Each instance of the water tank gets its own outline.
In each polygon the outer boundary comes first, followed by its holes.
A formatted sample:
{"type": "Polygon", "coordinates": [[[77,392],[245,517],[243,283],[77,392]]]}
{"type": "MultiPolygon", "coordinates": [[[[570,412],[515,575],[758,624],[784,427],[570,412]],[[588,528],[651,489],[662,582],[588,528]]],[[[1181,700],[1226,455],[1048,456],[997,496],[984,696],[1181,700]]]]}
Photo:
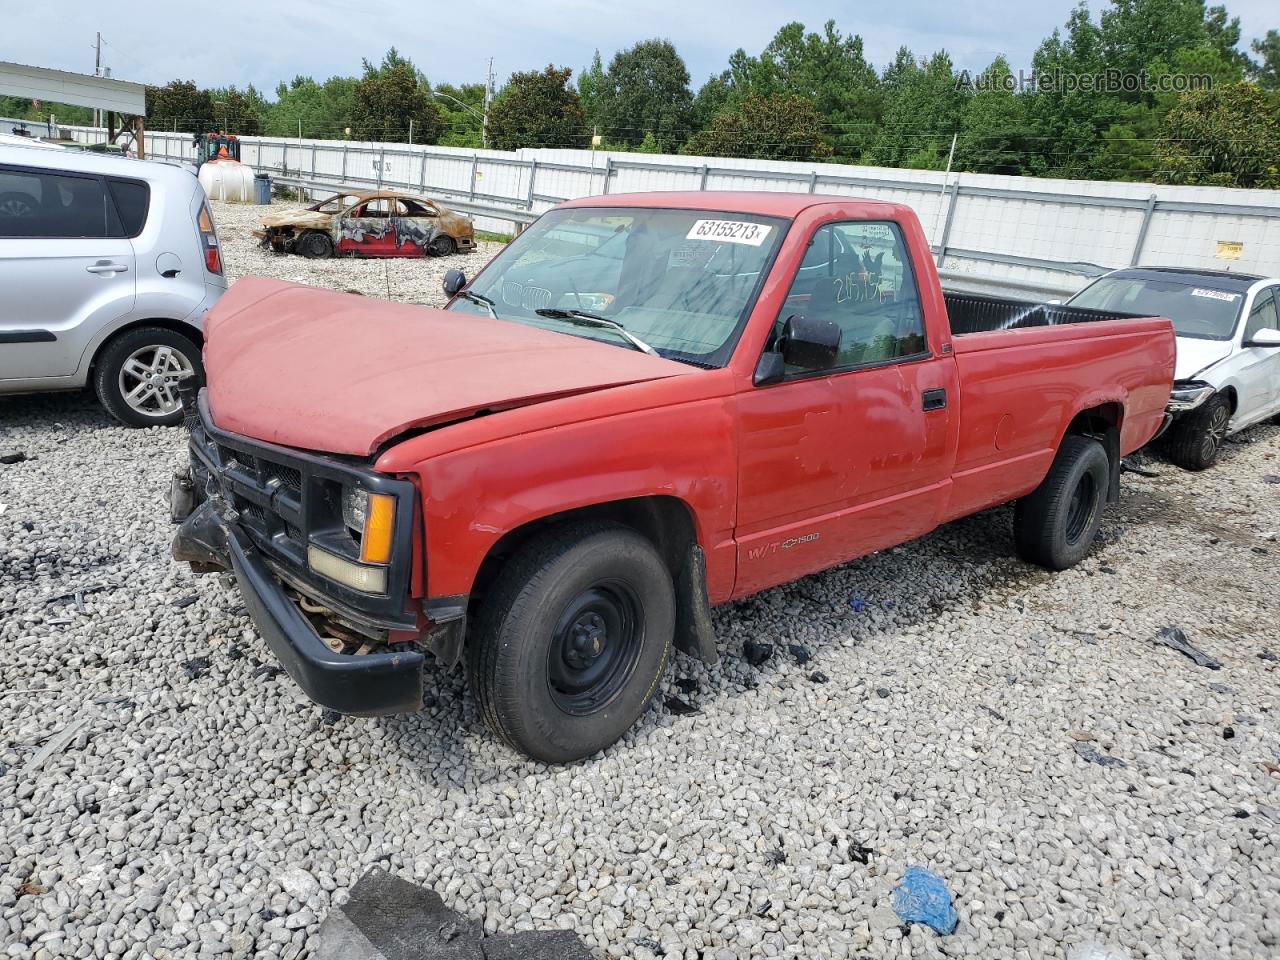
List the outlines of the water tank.
{"type": "Polygon", "coordinates": [[[253,203],[255,199],[254,186],[254,170],[248,165],[228,160],[217,160],[204,163],[200,169],[198,177],[201,184],[209,198],[233,203],[253,203]]]}

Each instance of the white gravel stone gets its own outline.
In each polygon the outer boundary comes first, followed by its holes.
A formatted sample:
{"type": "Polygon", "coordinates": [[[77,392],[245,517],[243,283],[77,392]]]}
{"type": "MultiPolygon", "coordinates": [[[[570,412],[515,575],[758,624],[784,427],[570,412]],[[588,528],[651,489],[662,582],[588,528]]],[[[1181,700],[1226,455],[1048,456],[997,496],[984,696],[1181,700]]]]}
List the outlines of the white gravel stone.
{"type": "MultiPolygon", "coordinates": [[[[1092,557],[1056,576],[1014,560],[1007,507],[958,522],[920,540],[714,611],[724,658],[713,669],[677,657],[665,688],[700,710],[677,718],[658,705],[603,757],[553,769],[517,757],[481,727],[461,675],[428,671],[427,706],[418,716],[327,723],[286,677],[254,673],[271,659],[232,587],[171,563],[164,492],[184,444],[180,430],[123,430],[84,395],[0,399],[0,449],[22,449],[32,460],[0,467],[0,940],[8,957],[305,958],[320,921],[372,865],[428,886],[491,931],[571,926],[602,956],[646,956],[632,938],[657,941],[669,956],[715,960],[754,957],[1062,957],[1075,945],[1100,944],[1125,957],[1259,958],[1280,953],[1276,778],[1263,764],[1280,764],[1279,663],[1280,631],[1276,616],[1280,504],[1280,428],[1262,426],[1229,445],[1219,467],[1192,475],[1151,457],[1155,479],[1128,474],[1092,557]],[[940,872],[956,900],[961,927],[946,939],[915,927],[906,937],[877,907],[912,862],[940,872]],[[1224,666],[1208,671],[1152,639],[1171,623],[1224,666]],[[775,644],[774,656],[757,670],[741,658],[744,640],[775,644]],[[22,770],[53,736],[86,723],[29,775],[22,770]],[[1080,742],[1127,765],[1107,768],[1076,754],[1080,742]],[[182,663],[204,657],[210,665],[191,679],[182,663]],[[813,660],[800,666],[786,645],[803,646],[813,660]]],[[[417,302],[440,302],[439,278],[452,261],[473,273],[491,251],[447,260],[314,262],[262,253],[246,237],[260,209],[215,206],[231,275],[254,271],[417,302]]]]}

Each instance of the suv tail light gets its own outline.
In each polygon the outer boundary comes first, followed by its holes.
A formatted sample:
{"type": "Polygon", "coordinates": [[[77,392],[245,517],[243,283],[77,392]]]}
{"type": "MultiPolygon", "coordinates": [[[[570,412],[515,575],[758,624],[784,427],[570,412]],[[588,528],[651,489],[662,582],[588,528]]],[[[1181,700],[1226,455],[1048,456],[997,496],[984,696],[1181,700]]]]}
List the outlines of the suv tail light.
{"type": "Polygon", "coordinates": [[[211,215],[206,204],[202,204],[198,218],[198,226],[200,235],[201,245],[204,251],[205,265],[208,272],[221,275],[223,271],[219,244],[211,215]]]}

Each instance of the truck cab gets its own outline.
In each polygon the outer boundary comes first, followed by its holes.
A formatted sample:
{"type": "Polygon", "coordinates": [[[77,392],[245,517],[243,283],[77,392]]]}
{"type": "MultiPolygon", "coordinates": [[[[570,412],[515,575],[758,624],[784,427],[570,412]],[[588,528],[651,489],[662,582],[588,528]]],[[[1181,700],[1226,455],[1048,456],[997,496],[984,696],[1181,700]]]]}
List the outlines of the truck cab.
{"type": "Polygon", "coordinates": [[[451,272],[445,310],[385,303],[256,278],[241,280],[212,315],[205,349],[208,389],[190,401],[191,469],[174,480],[175,556],[202,570],[234,569],[258,628],[294,678],[316,701],[351,714],[416,710],[425,655],[447,666],[463,663],[487,723],[518,751],[552,763],[586,757],[622,737],[653,697],[673,649],[712,661],[718,654],[709,608],[925,534],[943,522],[1016,500],[1014,540],[1023,558],[1055,570],[1076,564],[1091,548],[1106,502],[1118,493],[1120,456],[1144,444],[1163,426],[1175,359],[1169,320],[1063,308],[1008,311],[970,304],[954,330],[920,223],[907,206],[865,200],[772,192],[613,195],[568,202],[542,216],[472,280],[451,272]]]}

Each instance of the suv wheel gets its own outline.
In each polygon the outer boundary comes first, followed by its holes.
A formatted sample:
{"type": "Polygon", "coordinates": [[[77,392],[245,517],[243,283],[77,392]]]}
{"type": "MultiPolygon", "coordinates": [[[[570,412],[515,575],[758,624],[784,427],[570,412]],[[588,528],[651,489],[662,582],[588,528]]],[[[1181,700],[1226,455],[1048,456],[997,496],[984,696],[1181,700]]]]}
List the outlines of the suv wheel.
{"type": "Polygon", "coordinates": [[[114,417],[127,425],[140,427],[177,425],[183,417],[177,389],[178,380],[193,373],[203,382],[204,373],[199,346],[190,338],[161,327],[144,327],[128,331],[110,340],[97,359],[94,387],[101,403],[114,417]]]}
{"type": "Polygon", "coordinates": [[[1016,502],[1014,518],[1014,536],[1019,555],[1024,559],[1052,570],[1063,570],[1075,565],[1089,553],[1100,526],[1110,478],[1110,461],[1101,443],[1088,437],[1070,435],[1065,438],[1048,474],[1036,490],[1016,502]]]}
{"type": "Polygon", "coordinates": [[[671,573],[651,543],[633,530],[614,524],[588,523],[553,529],[529,542],[508,561],[482,605],[467,653],[468,677],[485,721],[510,745],[536,760],[560,764],[586,757],[614,743],[636,722],[656,692],[671,649],[675,618],[675,597],[671,573]]]}
{"type": "Polygon", "coordinates": [[[1168,438],[1168,449],[1170,457],[1177,465],[1185,469],[1195,471],[1203,470],[1213,465],[1217,460],[1226,437],[1231,415],[1229,398],[1216,394],[1196,409],[1185,414],[1173,425],[1168,438]]]}

